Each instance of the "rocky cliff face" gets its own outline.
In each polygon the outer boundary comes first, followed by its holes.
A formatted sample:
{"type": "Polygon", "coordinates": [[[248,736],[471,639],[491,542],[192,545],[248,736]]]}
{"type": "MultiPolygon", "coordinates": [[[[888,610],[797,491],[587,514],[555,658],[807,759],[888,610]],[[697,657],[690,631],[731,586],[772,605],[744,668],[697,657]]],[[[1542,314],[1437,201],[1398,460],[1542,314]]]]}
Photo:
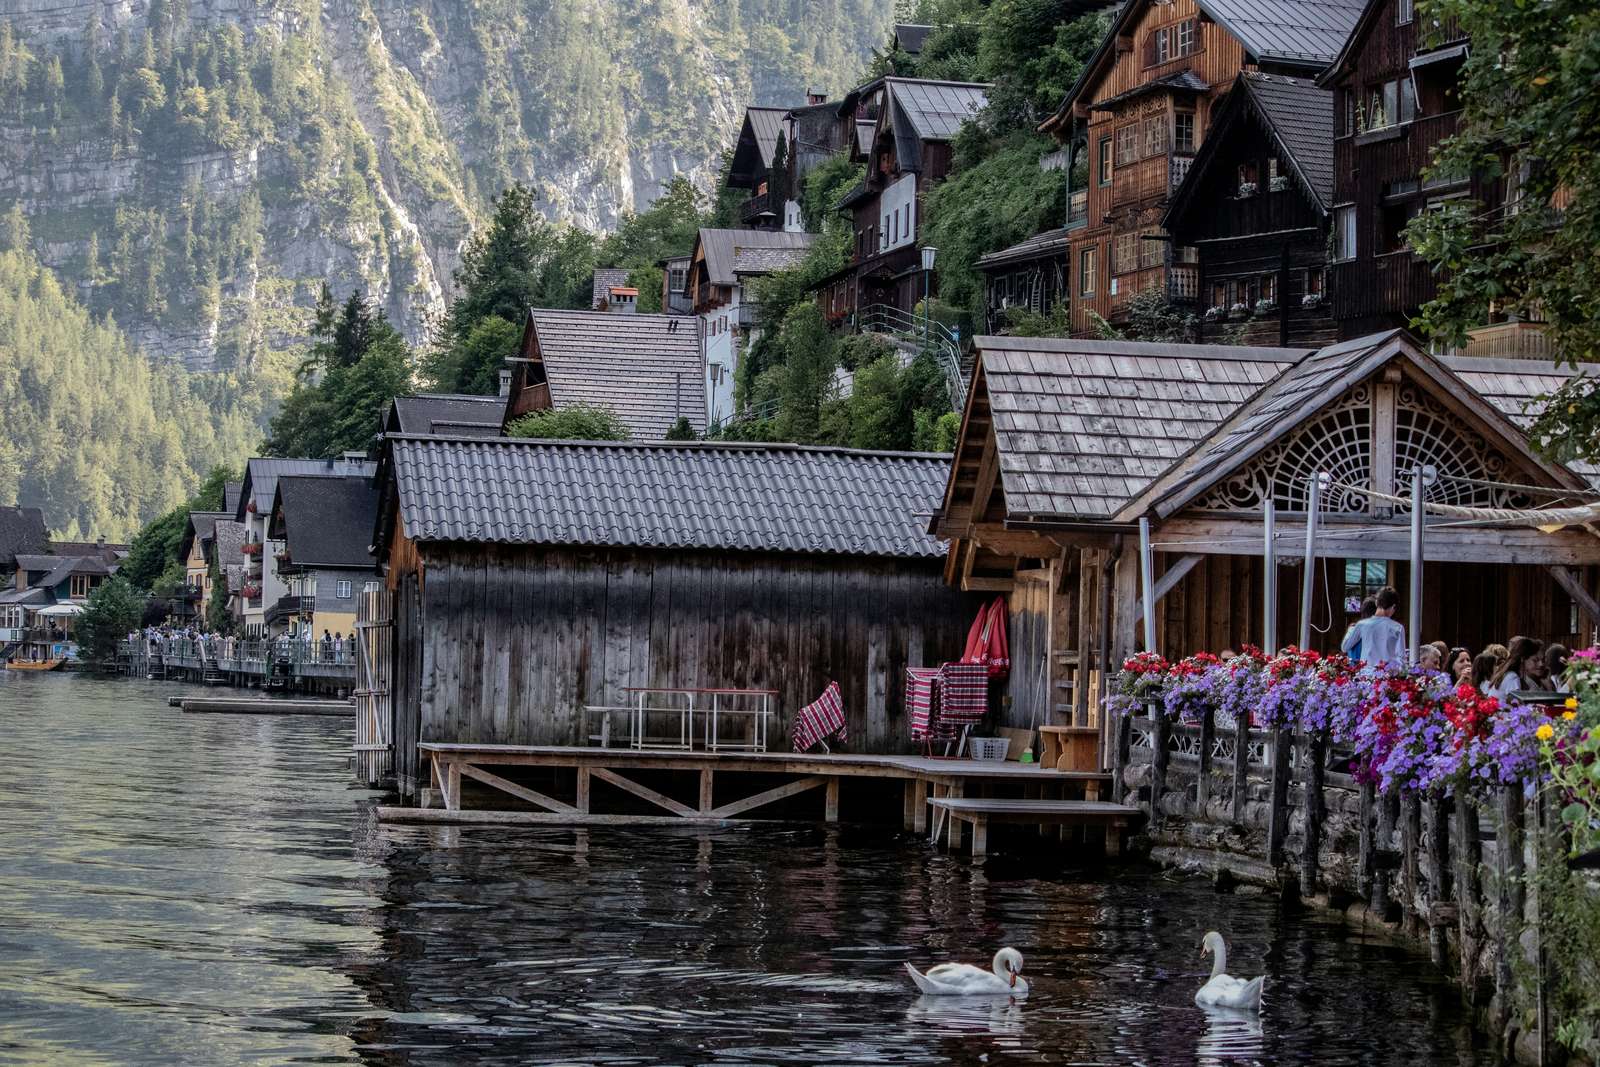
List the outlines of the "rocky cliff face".
{"type": "Polygon", "coordinates": [[[0,0],[0,136],[0,211],[20,203],[37,253],[92,309],[111,314],[150,356],[205,370],[255,367],[298,344],[319,285],[367,290],[412,340],[423,339],[428,319],[442,310],[460,248],[490,196],[515,179],[539,191],[551,217],[600,230],[649,203],[666,180],[682,173],[709,190],[746,102],[794,102],[813,82],[838,91],[885,35],[889,6],[856,0],[242,0],[0,0]]]}

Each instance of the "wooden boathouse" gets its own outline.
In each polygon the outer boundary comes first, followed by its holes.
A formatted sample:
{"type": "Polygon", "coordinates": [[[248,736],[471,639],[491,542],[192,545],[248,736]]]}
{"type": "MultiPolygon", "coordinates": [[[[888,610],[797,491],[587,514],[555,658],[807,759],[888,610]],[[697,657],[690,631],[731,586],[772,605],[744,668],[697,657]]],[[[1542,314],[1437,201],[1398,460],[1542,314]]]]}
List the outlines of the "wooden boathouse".
{"type": "MultiPolygon", "coordinates": [[[[1010,588],[1013,717],[1037,708],[1039,721],[1092,724],[1110,676],[1144,641],[1140,592],[1140,519],[1151,523],[1154,647],[1173,657],[1253,643],[1277,648],[1294,641],[1300,617],[1309,480],[1320,471],[1332,479],[1319,504],[1311,611],[1313,647],[1335,650],[1361,598],[1388,584],[1403,592],[1398,618],[1409,629],[1418,623],[1407,601],[1410,509],[1376,494],[1404,493],[1418,464],[1439,472],[1425,499],[1433,503],[1488,508],[1570,507],[1596,498],[1588,473],[1548,459],[1532,449],[1524,430],[1531,400],[1557,389],[1573,371],[1541,361],[1432,356],[1401,331],[1391,331],[1314,350],[983,337],[947,490],[930,529],[950,542],[946,575],[955,588],[1010,588]],[[1277,631],[1264,634],[1264,503],[1276,509],[1277,631]]],[[[1519,633],[1580,647],[1600,619],[1596,588],[1600,541],[1589,528],[1509,528],[1457,518],[1428,521],[1420,636],[1477,649],[1519,633]]]]}
{"type": "Polygon", "coordinates": [[[912,745],[903,699],[905,669],[958,659],[981,599],[942,582],[943,544],[924,530],[944,482],[949,457],[779,445],[561,442],[396,435],[385,442],[376,547],[394,603],[394,734],[397,781],[408,795],[427,783],[428,768],[417,766],[418,742],[566,746],[586,744],[595,728],[585,708],[626,705],[629,690],[649,687],[772,691],[774,748],[782,744],[790,712],[816,699],[831,681],[840,685],[852,751],[910,752],[912,745]]]}

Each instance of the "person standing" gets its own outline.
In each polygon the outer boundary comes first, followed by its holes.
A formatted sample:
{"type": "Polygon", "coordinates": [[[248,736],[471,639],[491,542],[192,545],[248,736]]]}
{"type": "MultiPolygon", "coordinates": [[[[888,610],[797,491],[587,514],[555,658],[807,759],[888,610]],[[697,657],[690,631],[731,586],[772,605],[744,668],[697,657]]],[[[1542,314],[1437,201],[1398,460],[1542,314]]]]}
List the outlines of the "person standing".
{"type": "Polygon", "coordinates": [[[1352,648],[1360,648],[1359,658],[1371,666],[1382,668],[1404,666],[1406,651],[1405,628],[1393,618],[1398,608],[1398,593],[1391,587],[1385,586],[1375,597],[1376,606],[1374,615],[1357,623],[1344,638],[1341,647],[1348,655],[1352,648]]]}
{"type": "Polygon", "coordinates": [[[1350,659],[1358,661],[1362,659],[1362,645],[1359,635],[1352,644],[1351,637],[1362,622],[1373,617],[1376,613],[1377,605],[1375,597],[1368,597],[1363,599],[1360,606],[1359,617],[1348,629],[1342,643],[1341,648],[1350,659]]]}

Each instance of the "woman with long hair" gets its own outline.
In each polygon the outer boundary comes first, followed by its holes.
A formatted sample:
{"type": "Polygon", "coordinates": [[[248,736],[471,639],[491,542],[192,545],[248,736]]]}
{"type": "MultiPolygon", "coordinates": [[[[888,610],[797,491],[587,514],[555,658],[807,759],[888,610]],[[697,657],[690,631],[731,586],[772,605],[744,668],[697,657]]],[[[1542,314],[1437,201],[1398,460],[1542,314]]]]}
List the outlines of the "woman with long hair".
{"type": "Polygon", "coordinates": [[[1527,688],[1530,681],[1536,680],[1542,672],[1544,645],[1538,639],[1518,636],[1512,639],[1508,646],[1508,657],[1498,668],[1491,680],[1491,693],[1504,701],[1513,693],[1527,688]]]}

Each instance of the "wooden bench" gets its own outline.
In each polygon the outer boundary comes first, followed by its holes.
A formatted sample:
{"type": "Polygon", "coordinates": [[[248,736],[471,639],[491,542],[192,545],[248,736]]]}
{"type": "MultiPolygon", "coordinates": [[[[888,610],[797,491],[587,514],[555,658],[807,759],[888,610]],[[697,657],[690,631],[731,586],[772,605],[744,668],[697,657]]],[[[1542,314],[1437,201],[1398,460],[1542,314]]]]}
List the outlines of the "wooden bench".
{"type": "MultiPolygon", "coordinates": [[[[945,797],[935,797],[928,801],[936,810],[936,816],[972,824],[972,858],[981,859],[985,856],[987,828],[990,821],[1041,825],[1078,826],[1103,825],[1106,831],[1105,850],[1108,856],[1121,855],[1127,828],[1144,815],[1139,808],[1095,801],[945,797]]],[[[938,836],[937,822],[934,837],[938,836]]]]}
{"type": "Polygon", "coordinates": [[[1040,763],[1045,769],[1067,771],[1095,771],[1100,769],[1099,741],[1100,733],[1099,727],[1086,727],[1047,725],[1040,727],[1041,745],[1040,763]]]}

